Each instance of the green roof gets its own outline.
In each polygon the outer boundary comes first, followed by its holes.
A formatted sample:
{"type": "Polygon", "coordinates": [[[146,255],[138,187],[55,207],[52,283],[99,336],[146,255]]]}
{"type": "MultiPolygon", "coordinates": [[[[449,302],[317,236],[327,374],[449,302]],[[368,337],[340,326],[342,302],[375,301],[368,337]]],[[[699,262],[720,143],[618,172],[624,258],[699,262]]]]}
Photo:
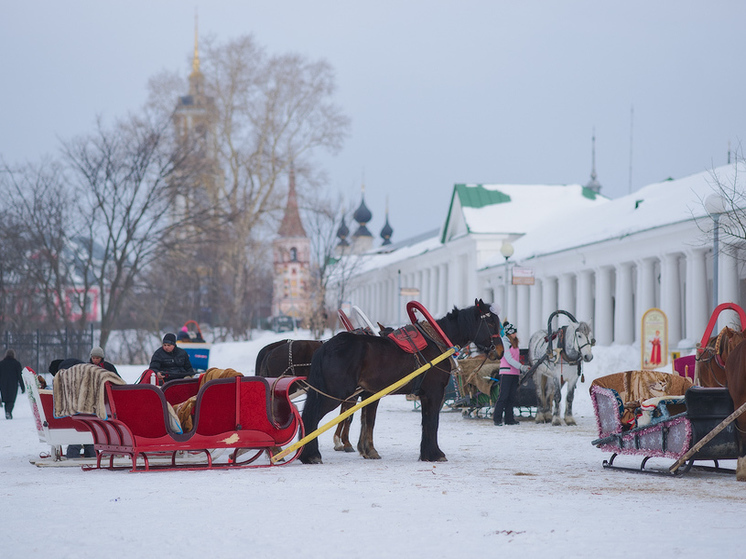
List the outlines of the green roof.
{"type": "Polygon", "coordinates": [[[591,200],[595,200],[597,197],[597,193],[589,188],[585,187],[582,187],[582,195],[587,198],[591,200]]]}
{"type": "Polygon", "coordinates": [[[462,207],[481,208],[487,206],[511,201],[510,196],[498,190],[490,190],[486,189],[480,184],[473,186],[468,186],[464,184],[456,184],[455,187],[461,202],[462,207]]]}

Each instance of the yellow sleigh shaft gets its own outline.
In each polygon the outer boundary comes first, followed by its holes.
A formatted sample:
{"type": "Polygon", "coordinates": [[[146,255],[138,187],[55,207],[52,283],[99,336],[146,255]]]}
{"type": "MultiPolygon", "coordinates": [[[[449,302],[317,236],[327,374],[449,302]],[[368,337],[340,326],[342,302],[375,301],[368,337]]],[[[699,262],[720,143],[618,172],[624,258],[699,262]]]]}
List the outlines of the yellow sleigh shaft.
{"type": "Polygon", "coordinates": [[[430,361],[413,372],[357,404],[348,410],[342,413],[335,418],[286,448],[276,455],[272,456],[272,462],[277,462],[295,450],[321,435],[321,434],[343,421],[355,412],[373,402],[378,400],[406,384],[436,364],[446,359],[456,352],[458,348],[452,347],[442,354],[430,361]]]}

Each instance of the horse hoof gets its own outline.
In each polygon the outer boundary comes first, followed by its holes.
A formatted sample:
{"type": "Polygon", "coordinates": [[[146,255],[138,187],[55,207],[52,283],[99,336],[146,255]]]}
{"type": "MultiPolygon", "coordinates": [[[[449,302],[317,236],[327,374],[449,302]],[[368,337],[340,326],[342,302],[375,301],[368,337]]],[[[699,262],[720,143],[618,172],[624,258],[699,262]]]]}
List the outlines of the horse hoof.
{"type": "Polygon", "coordinates": [[[312,456],[314,457],[301,458],[301,462],[305,464],[323,464],[322,460],[320,456],[312,456]]]}
{"type": "Polygon", "coordinates": [[[558,418],[553,418],[552,423],[553,426],[559,426],[562,424],[561,420],[557,417],[558,418]]]}
{"type": "Polygon", "coordinates": [[[577,424],[573,417],[566,417],[565,420],[565,424],[568,426],[576,426],[577,424]]]}
{"type": "Polygon", "coordinates": [[[736,477],[737,481],[746,481],[746,457],[739,457],[737,461],[736,473],[736,477]]]}
{"type": "Polygon", "coordinates": [[[344,450],[344,452],[351,453],[355,452],[355,449],[350,445],[346,446],[344,446],[342,450],[344,450]]]}

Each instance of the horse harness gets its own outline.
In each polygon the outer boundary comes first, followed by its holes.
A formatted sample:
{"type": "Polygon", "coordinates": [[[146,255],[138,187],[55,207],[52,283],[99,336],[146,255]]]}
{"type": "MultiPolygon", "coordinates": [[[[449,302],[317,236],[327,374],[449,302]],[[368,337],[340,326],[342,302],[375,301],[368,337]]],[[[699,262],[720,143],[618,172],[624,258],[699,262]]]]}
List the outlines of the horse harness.
{"type": "Polygon", "coordinates": [[[562,326],[559,330],[552,332],[548,332],[544,339],[547,343],[547,351],[531,366],[527,372],[522,374],[519,379],[519,384],[522,383],[525,377],[535,372],[541,364],[548,361],[553,365],[565,363],[571,366],[577,366],[578,376],[584,383],[584,376],[582,372],[582,348],[593,343],[589,341],[582,345],[579,345],[577,349],[573,349],[574,358],[570,357],[569,349],[567,343],[567,326],[562,326]],[[556,341],[556,347],[553,347],[553,341],[556,341]]]}
{"type": "Polygon", "coordinates": [[[290,370],[290,376],[299,376],[295,374],[295,367],[310,367],[312,363],[297,364],[293,363],[293,355],[292,350],[293,344],[293,340],[289,340],[288,345],[288,366],[283,372],[280,377],[286,376],[290,370]]]}
{"type": "MultiPolygon", "coordinates": [[[[725,364],[720,354],[722,338],[725,332],[724,328],[717,336],[714,348],[709,345],[705,346],[700,354],[695,357],[695,360],[698,364],[703,363],[708,363],[714,360],[715,364],[725,373],[725,364]],[[703,357],[706,352],[708,357],[703,357]]],[[[712,376],[716,383],[721,387],[727,387],[727,380],[723,384],[715,375],[713,370],[712,372],[712,376]]]]}

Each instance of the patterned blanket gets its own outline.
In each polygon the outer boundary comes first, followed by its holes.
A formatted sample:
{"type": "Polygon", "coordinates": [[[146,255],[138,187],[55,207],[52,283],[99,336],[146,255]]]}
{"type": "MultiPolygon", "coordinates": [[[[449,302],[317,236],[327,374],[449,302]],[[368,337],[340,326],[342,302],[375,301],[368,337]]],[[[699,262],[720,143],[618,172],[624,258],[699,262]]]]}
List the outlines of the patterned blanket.
{"type": "Polygon", "coordinates": [[[54,417],[61,417],[73,415],[78,413],[89,414],[94,414],[103,419],[107,418],[105,403],[105,383],[110,382],[120,385],[127,384],[119,376],[96,365],[87,363],[81,363],[60,371],[56,375],[53,385],[54,417]]]}

